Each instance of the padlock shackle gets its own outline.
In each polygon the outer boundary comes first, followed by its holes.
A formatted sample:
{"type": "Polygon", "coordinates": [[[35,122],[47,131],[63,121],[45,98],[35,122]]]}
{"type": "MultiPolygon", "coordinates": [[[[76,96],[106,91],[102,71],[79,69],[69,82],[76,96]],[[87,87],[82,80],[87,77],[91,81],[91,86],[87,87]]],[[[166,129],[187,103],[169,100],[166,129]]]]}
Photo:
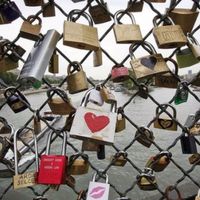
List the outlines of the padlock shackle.
{"type": "Polygon", "coordinates": [[[187,39],[189,43],[197,45],[200,45],[198,41],[191,33],[187,33],[187,39]]]}
{"type": "Polygon", "coordinates": [[[164,60],[165,62],[170,61],[172,63],[173,63],[175,71],[174,72],[175,75],[178,76],[178,72],[179,68],[177,63],[174,59],[170,58],[165,58],[164,60]]]}
{"type": "Polygon", "coordinates": [[[83,70],[82,65],[77,61],[73,61],[73,62],[69,64],[67,70],[67,74],[69,75],[73,74],[73,72],[74,70],[71,71],[71,68],[74,67],[75,67],[75,71],[79,71],[83,70]]]}
{"type": "Polygon", "coordinates": [[[155,159],[159,158],[163,156],[168,156],[166,157],[171,158],[172,157],[172,153],[168,151],[162,151],[156,155],[155,158],[155,159]]]}
{"type": "Polygon", "coordinates": [[[148,52],[152,52],[149,54],[157,54],[157,52],[155,48],[150,42],[145,41],[140,45],[148,52]],[[151,51],[148,51],[149,50],[151,51]]]}
{"type": "Polygon", "coordinates": [[[62,89],[57,87],[53,87],[48,90],[47,91],[47,96],[50,100],[51,99],[54,97],[51,97],[52,93],[56,93],[59,97],[61,97],[63,101],[68,102],[69,102],[69,99],[67,93],[62,89]]]}
{"type": "Polygon", "coordinates": [[[132,24],[136,24],[136,21],[133,14],[131,14],[131,13],[124,10],[121,10],[117,11],[114,15],[114,21],[115,25],[119,24],[118,16],[121,14],[125,14],[129,16],[131,20],[132,24]]]}
{"type": "Polygon", "coordinates": [[[31,24],[36,20],[38,20],[38,24],[41,25],[42,23],[42,21],[40,17],[39,16],[31,15],[29,16],[28,16],[26,21],[27,21],[31,24]]]}
{"type": "MultiPolygon", "coordinates": [[[[176,110],[171,104],[166,103],[164,104],[160,104],[161,107],[166,107],[166,109],[165,109],[166,111],[167,107],[170,107],[172,109],[173,113],[172,117],[173,116],[175,119],[177,115],[176,110]]],[[[156,115],[159,113],[160,107],[157,107],[156,110],[156,115]]],[[[165,111],[162,111],[162,113],[165,112],[165,111]]]]}
{"type": "MultiPolygon", "coordinates": [[[[100,175],[98,173],[94,173],[92,181],[95,182],[96,181],[96,177],[100,175]]],[[[104,173],[106,174],[104,174],[106,179],[106,184],[108,184],[108,174],[104,173]]],[[[104,170],[99,169],[98,171],[100,172],[104,170]]],[[[101,176],[100,178],[102,178],[101,176]]]]}
{"type": "MultiPolygon", "coordinates": [[[[158,15],[156,15],[153,19],[153,23],[154,27],[158,27],[158,25],[157,21],[162,19],[162,17],[158,15]]],[[[161,20],[170,24],[168,25],[175,25],[172,19],[168,16],[167,17],[166,16],[164,20],[161,20]]]]}
{"type": "Polygon", "coordinates": [[[92,26],[93,28],[93,21],[91,17],[88,13],[84,12],[81,11],[83,10],[75,9],[73,10],[71,10],[68,15],[67,20],[69,21],[73,21],[73,16],[75,15],[79,15],[79,13],[81,17],[82,16],[89,22],[89,26],[92,26]]]}
{"type": "MultiPolygon", "coordinates": [[[[15,175],[18,175],[19,174],[18,161],[17,140],[18,135],[22,132],[22,129],[17,129],[14,133],[14,153],[15,169],[15,175]]],[[[39,170],[39,162],[38,151],[37,138],[32,128],[27,127],[25,128],[32,132],[33,137],[34,141],[35,155],[36,171],[37,173],[39,170]]]]}

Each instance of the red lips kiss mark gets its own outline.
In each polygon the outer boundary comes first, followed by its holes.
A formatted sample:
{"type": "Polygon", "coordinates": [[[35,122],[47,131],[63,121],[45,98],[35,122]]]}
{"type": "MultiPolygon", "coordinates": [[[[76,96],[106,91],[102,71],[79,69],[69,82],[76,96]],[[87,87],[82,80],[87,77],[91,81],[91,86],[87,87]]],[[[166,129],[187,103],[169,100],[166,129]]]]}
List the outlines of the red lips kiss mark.
{"type": "Polygon", "coordinates": [[[94,188],[93,188],[89,195],[91,195],[89,196],[95,199],[98,199],[102,197],[103,196],[105,192],[105,188],[100,186],[99,186],[94,188]]]}
{"type": "Polygon", "coordinates": [[[89,112],[85,114],[84,117],[86,123],[88,127],[91,131],[93,133],[97,132],[101,130],[106,127],[109,123],[110,121],[108,117],[103,115],[97,116],[93,113],[89,112]]]}

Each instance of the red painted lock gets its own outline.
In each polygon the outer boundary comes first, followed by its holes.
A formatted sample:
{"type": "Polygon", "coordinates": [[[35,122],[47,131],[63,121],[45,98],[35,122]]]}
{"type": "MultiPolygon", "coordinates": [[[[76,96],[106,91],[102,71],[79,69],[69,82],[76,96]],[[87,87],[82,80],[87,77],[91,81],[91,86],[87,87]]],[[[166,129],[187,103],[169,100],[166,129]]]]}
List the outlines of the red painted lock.
{"type": "Polygon", "coordinates": [[[53,133],[53,132],[49,134],[47,141],[47,146],[45,155],[43,155],[41,156],[41,160],[39,170],[37,182],[39,184],[49,184],[58,185],[63,184],[65,183],[66,173],[66,168],[68,161],[68,157],[64,154],[66,154],[67,134],[64,132],[62,132],[63,138],[62,151],[62,155],[50,155],[50,146],[53,133]]]}
{"type": "Polygon", "coordinates": [[[111,78],[113,81],[114,82],[122,82],[128,79],[129,77],[129,75],[128,68],[123,66],[124,65],[116,65],[114,66],[113,67],[111,73],[111,78]]]}

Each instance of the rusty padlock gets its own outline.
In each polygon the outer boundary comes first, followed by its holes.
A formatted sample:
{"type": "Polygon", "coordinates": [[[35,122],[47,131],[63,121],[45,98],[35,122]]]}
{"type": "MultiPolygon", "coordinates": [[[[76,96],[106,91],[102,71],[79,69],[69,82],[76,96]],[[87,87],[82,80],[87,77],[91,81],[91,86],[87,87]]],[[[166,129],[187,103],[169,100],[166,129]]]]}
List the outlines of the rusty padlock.
{"type": "Polygon", "coordinates": [[[127,5],[127,9],[125,9],[129,12],[141,12],[143,9],[144,1],[142,0],[133,1],[135,0],[129,0],[127,5]]]}

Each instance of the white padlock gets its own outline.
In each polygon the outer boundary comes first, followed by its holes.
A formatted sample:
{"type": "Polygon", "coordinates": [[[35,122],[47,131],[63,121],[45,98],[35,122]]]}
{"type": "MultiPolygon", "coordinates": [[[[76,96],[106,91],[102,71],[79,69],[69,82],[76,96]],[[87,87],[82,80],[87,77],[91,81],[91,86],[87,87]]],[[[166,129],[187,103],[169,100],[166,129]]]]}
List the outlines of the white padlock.
{"type": "Polygon", "coordinates": [[[91,90],[90,91],[88,99],[88,101],[97,105],[102,106],[104,103],[104,101],[100,93],[100,86],[97,86],[91,90]]]}

